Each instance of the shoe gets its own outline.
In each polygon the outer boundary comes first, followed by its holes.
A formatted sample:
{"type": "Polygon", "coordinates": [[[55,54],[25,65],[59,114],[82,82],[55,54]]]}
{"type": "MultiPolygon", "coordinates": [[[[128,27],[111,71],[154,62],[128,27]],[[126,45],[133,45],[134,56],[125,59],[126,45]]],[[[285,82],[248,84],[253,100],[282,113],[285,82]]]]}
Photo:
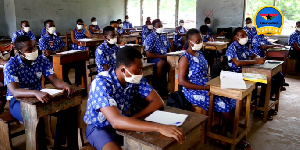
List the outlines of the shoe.
{"type": "Polygon", "coordinates": [[[286,91],[286,89],[287,88],[283,87],[282,86],[281,91],[286,91]]]}
{"type": "Polygon", "coordinates": [[[289,86],[289,84],[285,82],[283,85],[284,86],[289,86]]]}

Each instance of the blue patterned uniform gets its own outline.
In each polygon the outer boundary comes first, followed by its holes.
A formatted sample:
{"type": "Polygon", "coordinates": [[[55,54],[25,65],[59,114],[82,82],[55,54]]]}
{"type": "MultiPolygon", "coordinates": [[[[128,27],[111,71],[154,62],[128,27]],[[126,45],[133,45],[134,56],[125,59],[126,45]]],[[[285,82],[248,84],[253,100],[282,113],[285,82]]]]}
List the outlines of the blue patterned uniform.
{"type": "MultiPolygon", "coordinates": [[[[46,28],[43,28],[41,32],[41,35],[40,36],[42,37],[47,34],[46,32],[46,28]]],[[[58,31],[56,30],[54,33],[54,35],[57,35],[58,31]]]]}
{"type": "Polygon", "coordinates": [[[264,57],[265,55],[264,49],[263,51],[260,46],[263,45],[272,45],[263,34],[260,35],[258,35],[254,36],[253,40],[252,41],[252,45],[253,47],[252,52],[257,55],[261,57],[264,57]]]}
{"type": "Polygon", "coordinates": [[[246,31],[248,38],[248,40],[247,45],[252,44],[252,39],[253,41],[254,36],[258,35],[257,34],[256,28],[253,26],[250,28],[249,29],[246,25],[243,29],[246,31]]]}
{"type": "Polygon", "coordinates": [[[117,31],[119,34],[123,34],[126,33],[124,28],[120,28],[120,30],[118,27],[117,31]]]}
{"type": "MultiPolygon", "coordinates": [[[[97,25],[93,26],[95,25],[91,25],[92,29],[97,30],[98,30],[101,28],[97,25]]],[[[95,33],[93,32],[92,32],[91,28],[90,31],[89,29],[90,33],[95,33]]]]}
{"type": "Polygon", "coordinates": [[[144,42],[147,36],[152,32],[153,32],[153,30],[149,30],[147,27],[147,25],[144,25],[142,28],[142,42],[144,45],[144,42]]]}
{"type": "Polygon", "coordinates": [[[291,50],[293,50],[293,45],[291,44],[296,43],[297,43],[300,48],[300,32],[296,30],[296,31],[292,33],[289,37],[288,42],[289,46],[291,46],[291,50]]]}
{"type": "MultiPolygon", "coordinates": [[[[183,45],[182,40],[182,36],[178,35],[177,30],[176,32],[176,28],[175,31],[173,43],[175,45],[178,47],[181,47],[183,45]]],[[[176,27],[178,28],[178,32],[182,34],[186,33],[185,30],[185,28],[180,26],[176,27]]]]}
{"type": "MultiPolygon", "coordinates": [[[[181,57],[186,57],[188,61],[189,66],[188,70],[189,70],[187,78],[187,82],[188,81],[194,84],[199,85],[205,86],[208,81],[207,73],[208,65],[208,64],[205,58],[202,53],[203,52],[197,51],[197,57],[192,55],[191,54],[187,52],[183,53],[181,57]]],[[[198,90],[190,89],[183,87],[183,92],[187,100],[191,102],[193,104],[198,106],[202,108],[206,111],[208,111],[210,99],[211,98],[207,95],[208,91],[204,90],[198,90]]],[[[223,97],[221,97],[215,96],[214,107],[214,111],[219,112],[224,112],[222,113],[230,112],[234,107],[235,109],[235,100],[223,97]]]]}
{"type": "MultiPolygon", "coordinates": [[[[18,82],[21,88],[33,90],[40,90],[42,89],[41,82],[41,76],[43,75],[47,78],[54,73],[52,66],[49,60],[41,55],[34,61],[32,62],[30,66],[26,66],[21,59],[20,55],[19,55],[12,57],[6,64],[4,68],[4,85],[8,85],[10,83],[14,82],[18,82]]],[[[22,118],[19,105],[20,103],[19,101],[15,100],[9,90],[7,90],[7,100],[11,100],[10,105],[10,111],[13,116],[19,120],[22,120],[22,118]]]]}
{"type": "Polygon", "coordinates": [[[161,34],[159,35],[155,32],[151,32],[147,37],[144,42],[145,50],[146,51],[151,51],[149,52],[154,53],[160,55],[165,55],[167,52],[169,48],[170,50],[171,45],[165,34],[161,34]]]}
{"type": "Polygon", "coordinates": [[[108,64],[109,68],[116,67],[116,55],[120,48],[116,45],[113,45],[111,48],[108,46],[106,41],[105,40],[102,44],[97,47],[96,51],[95,56],[97,67],[97,72],[105,71],[104,70],[103,65],[108,64]]]}
{"type": "Polygon", "coordinates": [[[132,23],[124,21],[123,24],[123,28],[127,29],[132,28],[133,28],[132,23]]]}
{"type": "Polygon", "coordinates": [[[104,71],[98,74],[91,84],[88,98],[87,107],[84,118],[84,122],[89,125],[92,125],[96,127],[103,127],[110,126],[110,124],[103,114],[100,109],[105,107],[116,106],[120,111],[124,115],[129,108],[132,102],[133,94],[138,93],[142,98],[146,98],[150,93],[153,89],[147,82],[143,77],[139,84],[126,83],[126,87],[122,87],[116,76],[115,72],[115,68],[110,68],[109,71],[104,71]]]}
{"type": "Polygon", "coordinates": [[[200,34],[202,38],[203,42],[208,42],[211,37],[208,33],[206,35],[202,35],[200,34]]]}
{"type": "MultiPolygon", "coordinates": [[[[85,33],[86,31],[85,30],[81,30],[81,32],[78,32],[77,29],[73,29],[73,30],[75,34],[75,39],[83,39],[85,37],[85,33]]],[[[72,50],[86,50],[86,47],[84,46],[80,46],[77,44],[72,43],[72,50]]]]}
{"type": "MultiPolygon", "coordinates": [[[[213,37],[213,35],[211,30],[212,29],[208,27],[208,30],[207,35],[210,35],[208,36],[213,37]]],[[[200,30],[200,29],[199,28],[199,30],[200,30]]]]}
{"type": "Polygon", "coordinates": [[[12,43],[15,42],[16,38],[20,36],[25,35],[31,38],[31,40],[35,40],[36,39],[35,36],[32,31],[29,31],[29,32],[25,34],[22,30],[17,30],[19,31],[14,32],[12,36],[12,43]]]}
{"type": "Polygon", "coordinates": [[[241,72],[242,70],[242,68],[240,67],[236,67],[234,63],[232,61],[233,58],[236,58],[238,60],[249,60],[249,56],[250,58],[252,54],[248,47],[245,45],[241,45],[236,41],[234,41],[228,48],[226,52],[226,56],[228,60],[228,65],[230,69],[230,71],[237,72],[241,72]]]}
{"type": "Polygon", "coordinates": [[[65,44],[62,39],[58,36],[54,35],[52,36],[47,34],[40,38],[39,43],[39,49],[42,50],[58,51],[62,49],[61,48],[65,46],[65,44]]]}

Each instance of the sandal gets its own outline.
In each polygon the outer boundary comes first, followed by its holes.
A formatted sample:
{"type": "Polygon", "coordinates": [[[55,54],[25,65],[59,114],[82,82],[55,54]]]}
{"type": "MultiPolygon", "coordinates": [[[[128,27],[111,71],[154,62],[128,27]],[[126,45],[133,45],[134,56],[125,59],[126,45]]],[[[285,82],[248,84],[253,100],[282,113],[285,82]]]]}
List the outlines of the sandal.
{"type": "Polygon", "coordinates": [[[238,147],[243,149],[244,150],[253,150],[253,147],[249,144],[251,143],[246,142],[245,140],[241,140],[238,145],[238,147]]]}

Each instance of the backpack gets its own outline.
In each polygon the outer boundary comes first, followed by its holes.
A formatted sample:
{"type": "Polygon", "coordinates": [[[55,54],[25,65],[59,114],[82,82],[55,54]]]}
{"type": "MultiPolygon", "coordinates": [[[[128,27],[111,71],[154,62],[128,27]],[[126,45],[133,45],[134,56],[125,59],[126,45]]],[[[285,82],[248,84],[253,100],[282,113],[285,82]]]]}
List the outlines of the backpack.
{"type": "Polygon", "coordinates": [[[192,111],[192,104],[187,100],[182,92],[177,91],[173,93],[168,97],[168,99],[166,105],[167,106],[173,107],[185,110],[192,111]]]}
{"type": "Polygon", "coordinates": [[[222,70],[226,71],[228,67],[227,64],[227,58],[223,56],[221,57],[223,57],[223,61],[219,60],[221,59],[217,59],[217,61],[211,66],[210,70],[210,74],[212,79],[218,77],[220,74],[222,70]]]}

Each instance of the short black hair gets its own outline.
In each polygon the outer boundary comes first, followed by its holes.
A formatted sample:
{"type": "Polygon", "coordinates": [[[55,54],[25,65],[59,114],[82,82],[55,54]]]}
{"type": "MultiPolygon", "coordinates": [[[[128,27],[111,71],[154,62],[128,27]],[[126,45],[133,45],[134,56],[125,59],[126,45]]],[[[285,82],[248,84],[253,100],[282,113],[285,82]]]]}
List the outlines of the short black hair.
{"type": "Polygon", "coordinates": [[[235,28],[235,29],[233,33],[233,38],[240,30],[244,30],[243,29],[242,27],[239,27],[235,28]]]}
{"type": "Polygon", "coordinates": [[[200,33],[197,29],[193,28],[193,29],[188,30],[186,34],[186,39],[189,40],[191,36],[195,34],[199,34],[200,33]]]}
{"type": "Polygon", "coordinates": [[[208,26],[206,25],[202,25],[200,28],[200,32],[203,33],[207,33],[208,31],[208,26]]]}
{"type": "Polygon", "coordinates": [[[249,17],[247,17],[245,21],[251,21],[253,20],[249,17]]]}
{"type": "Polygon", "coordinates": [[[103,34],[106,35],[107,35],[109,31],[115,31],[114,27],[110,26],[106,26],[103,30],[103,34]]]}
{"type": "Polygon", "coordinates": [[[27,20],[23,20],[22,22],[21,20],[21,25],[26,22],[29,22],[27,20]]]}
{"type": "Polygon", "coordinates": [[[128,67],[132,65],[134,63],[135,59],[135,58],[142,59],[142,55],[138,50],[133,47],[129,46],[127,46],[125,47],[120,49],[117,54],[116,59],[116,63],[117,67],[122,66],[120,65],[124,65],[128,67]]]}
{"type": "Polygon", "coordinates": [[[15,47],[17,50],[21,50],[22,47],[24,42],[29,41],[31,41],[31,38],[25,35],[24,35],[17,37],[14,43],[15,47]]]}
{"type": "Polygon", "coordinates": [[[83,24],[83,20],[82,19],[78,19],[76,22],[78,25],[78,22],[82,22],[83,24]]]}
{"type": "Polygon", "coordinates": [[[44,22],[44,27],[46,27],[46,24],[50,23],[48,22],[53,22],[55,21],[49,19],[44,22]]]}
{"type": "Polygon", "coordinates": [[[209,16],[208,18],[207,16],[204,21],[205,22],[210,20],[209,16]]]}
{"type": "Polygon", "coordinates": [[[151,24],[151,21],[147,21],[145,22],[146,24],[149,23],[151,24]]]}
{"type": "Polygon", "coordinates": [[[152,24],[154,27],[156,23],[161,22],[160,19],[155,19],[156,20],[153,20],[152,24]]]}
{"type": "Polygon", "coordinates": [[[122,20],[120,19],[118,19],[117,22],[121,21],[122,23],[122,20]]]}
{"type": "Polygon", "coordinates": [[[113,23],[117,23],[117,21],[110,21],[110,25],[115,24],[113,23]]]}
{"type": "Polygon", "coordinates": [[[298,21],[297,20],[296,25],[300,24],[300,21],[298,21]]]}
{"type": "Polygon", "coordinates": [[[96,20],[95,16],[94,18],[93,16],[91,19],[91,23],[93,20],[96,20]]]}

